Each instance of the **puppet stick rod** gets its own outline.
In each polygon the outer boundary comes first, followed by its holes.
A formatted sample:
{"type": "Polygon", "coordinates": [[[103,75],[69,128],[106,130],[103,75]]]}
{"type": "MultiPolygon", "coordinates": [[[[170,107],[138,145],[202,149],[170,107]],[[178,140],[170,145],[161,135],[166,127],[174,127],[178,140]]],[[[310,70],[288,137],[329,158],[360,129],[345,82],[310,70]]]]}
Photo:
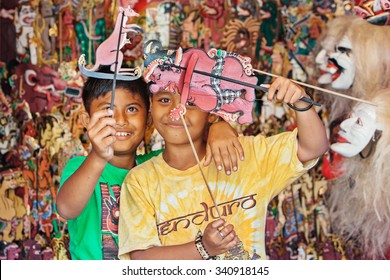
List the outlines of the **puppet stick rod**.
{"type": "MultiPolygon", "coordinates": [[[[242,85],[254,88],[261,91],[266,92],[267,92],[269,88],[261,86],[252,84],[238,80],[210,73],[194,69],[193,72],[199,74],[223,80],[242,85]]],[[[316,106],[320,106],[322,105],[306,97],[301,97],[300,100],[316,106]]],[[[171,66],[177,68],[184,70],[188,68],[172,64],[171,66]]]]}
{"type": "MultiPolygon", "coordinates": [[[[115,69],[113,79],[112,95],[111,98],[110,109],[113,110],[114,106],[115,92],[117,76],[118,64],[118,58],[120,50],[120,45],[122,33],[122,29],[124,18],[124,12],[122,12],[119,34],[116,52],[115,67],[115,69]]],[[[123,35],[126,36],[128,35],[123,35]]]]}
{"type": "Polygon", "coordinates": [[[222,218],[222,216],[217,206],[216,201],[206,178],[204,173],[198,156],[195,148],[190,134],[188,130],[188,128],[184,119],[184,113],[182,114],[180,114],[183,124],[184,127],[192,149],[199,168],[201,172],[203,178],[214,206],[217,212],[219,218],[222,218]]]}
{"type": "MultiPolygon", "coordinates": [[[[330,90],[322,88],[308,84],[294,80],[292,80],[296,83],[303,86],[314,89],[331,94],[341,97],[357,101],[364,103],[371,104],[369,105],[378,106],[375,103],[361,99],[343,94],[330,90]]],[[[280,76],[270,73],[256,69],[253,69],[253,71],[258,73],[274,77],[280,77],[280,76]]]]}

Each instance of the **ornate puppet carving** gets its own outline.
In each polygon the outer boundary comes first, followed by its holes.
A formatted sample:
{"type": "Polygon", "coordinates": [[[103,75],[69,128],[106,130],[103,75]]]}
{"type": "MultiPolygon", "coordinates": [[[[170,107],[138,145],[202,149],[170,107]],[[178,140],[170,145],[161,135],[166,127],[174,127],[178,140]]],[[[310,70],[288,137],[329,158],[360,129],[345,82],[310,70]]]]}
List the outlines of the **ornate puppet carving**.
{"type": "Polygon", "coordinates": [[[57,38],[57,42],[56,44],[59,51],[60,63],[65,59],[66,61],[70,60],[74,60],[77,58],[76,39],[76,34],[74,28],[74,17],[72,13],[71,8],[64,6],[60,11],[58,16],[59,20],[58,24],[59,34],[57,38]]]}
{"type": "Polygon", "coordinates": [[[82,17],[75,25],[75,29],[78,41],[80,48],[80,53],[85,55],[85,58],[88,63],[88,65],[92,65],[95,61],[95,52],[96,46],[102,43],[106,38],[106,22],[104,18],[104,4],[98,4],[94,6],[94,1],[89,1],[85,3],[86,9],[83,10],[82,17]]]}
{"type": "Polygon", "coordinates": [[[42,0],[40,3],[40,9],[42,24],[44,27],[43,31],[41,34],[42,39],[44,44],[43,45],[43,53],[46,55],[54,55],[55,51],[55,37],[57,34],[57,27],[55,22],[54,13],[54,8],[50,0],[42,0]]]}
{"type": "Polygon", "coordinates": [[[258,36],[258,32],[260,25],[259,21],[252,17],[249,17],[243,21],[237,19],[233,19],[227,23],[226,28],[225,26],[224,36],[221,42],[221,47],[226,50],[230,52],[236,52],[242,55],[248,56],[252,58],[255,57],[255,51],[256,41],[258,36]]]}
{"type": "MultiPolygon", "coordinates": [[[[202,69],[202,71],[219,76],[230,77],[234,77],[244,82],[252,84],[256,84],[257,78],[253,76],[247,76],[251,71],[250,59],[233,53],[211,49],[208,53],[199,49],[189,49],[183,53],[181,47],[175,51],[170,51],[162,50],[160,42],[153,40],[146,42],[144,51],[146,59],[144,64],[147,68],[145,75],[145,79],[154,83],[149,87],[153,93],[163,89],[173,91],[178,90],[181,95],[181,104],[185,104],[187,100],[194,103],[202,110],[212,112],[222,117],[228,121],[233,121],[237,120],[240,124],[252,122],[252,108],[255,97],[253,88],[196,73],[195,68],[202,69]],[[180,67],[185,67],[181,71],[180,67]],[[183,78],[185,82],[181,83],[183,78]],[[237,72],[239,68],[241,71],[237,72]]],[[[179,114],[182,113],[183,107],[179,107],[172,112],[173,118],[179,118],[179,114]]]]}
{"type": "Polygon", "coordinates": [[[15,75],[16,79],[16,84],[20,85],[19,92],[20,98],[24,99],[29,105],[31,112],[33,113],[40,112],[38,113],[50,112],[54,105],[61,103],[60,95],[64,92],[66,86],[66,82],[62,80],[59,74],[48,66],[40,67],[42,68],[26,63],[22,63],[16,67],[15,75]]]}
{"type": "Polygon", "coordinates": [[[111,35],[97,48],[96,53],[96,61],[94,66],[89,69],[84,67],[86,63],[85,60],[84,55],[81,55],[79,59],[79,66],[80,70],[85,76],[89,76],[93,75],[93,72],[99,69],[100,66],[105,65],[111,65],[110,70],[114,73],[125,75],[129,75],[133,76],[140,75],[140,69],[136,68],[122,68],[123,57],[123,53],[119,50],[127,43],[131,43],[127,36],[127,32],[133,32],[137,33],[137,28],[140,28],[135,24],[127,24],[128,19],[139,15],[129,7],[125,9],[119,6],[120,11],[117,18],[114,29],[111,35]]]}
{"type": "Polygon", "coordinates": [[[11,242],[15,239],[15,235],[14,224],[16,221],[16,213],[13,200],[9,199],[7,194],[9,189],[15,188],[15,184],[16,184],[12,168],[9,170],[5,170],[0,173],[0,222],[1,226],[0,228],[3,240],[7,242],[11,242]]]}
{"type": "Polygon", "coordinates": [[[15,26],[16,26],[16,30],[18,34],[17,39],[17,53],[21,56],[22,60],[27,54],[27,49],[29,56],[30,62],[33,64],[37,64],[37,59],[36,46],[33,42],[34,33],[33,28],[33,23],[35,19],[36,14],[32,6],[28,5],[22,5],[18,13],[17,14],[15,26]]]}

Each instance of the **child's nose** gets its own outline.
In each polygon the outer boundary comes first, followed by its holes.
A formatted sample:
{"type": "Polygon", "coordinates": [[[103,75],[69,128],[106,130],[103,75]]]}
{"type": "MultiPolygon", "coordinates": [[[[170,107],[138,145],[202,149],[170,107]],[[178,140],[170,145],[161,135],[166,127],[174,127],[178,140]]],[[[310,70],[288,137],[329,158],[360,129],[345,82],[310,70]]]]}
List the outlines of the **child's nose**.
{"type": "Polygon", "coordinates": [[[180,99],[180,95],[181,94],[178,93],[174,94],[174,95],[172,99],[172,103],[171,107],[172,107],[171,109],[177,108],[179,105],[181,100],[180,99]]]}
{"type": "Polygon", "coordinates": [[[122,112],[118,110],[118,111],[115,112],[114,115],[116,121],[116,125],[121,126],[122,124],[122,126],[126,124],[127,124],[127,120],[125,112],[122,112]]]}

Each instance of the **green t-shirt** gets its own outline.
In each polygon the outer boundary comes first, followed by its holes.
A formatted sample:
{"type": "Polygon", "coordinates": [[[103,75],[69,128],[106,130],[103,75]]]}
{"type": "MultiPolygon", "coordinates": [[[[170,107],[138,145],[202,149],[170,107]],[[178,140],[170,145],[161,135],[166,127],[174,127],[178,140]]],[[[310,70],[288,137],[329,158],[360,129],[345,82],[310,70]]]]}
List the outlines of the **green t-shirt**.
{"type": "MultiPolygon", "coordinates": [[[[108,163],[107,164],[95,188],[94,192],[80,215],[76,218],[68,221],[68,230],[70,238],[69,248],[73,260],[95,260],[118,259],[118,253],[117,237],[118,229],[119,207],[119,196],[122,182],[130,170],[118,168],[108,163]]],[[[60,188],[67,179],[79,168],[86,158],[83,155],[72,159],[67,163],[63,171],[60,184],[60,188]]],[[[148,154],[137,157],[137,165],[162,152],[161,151],[154,151],[148,154]]]]}

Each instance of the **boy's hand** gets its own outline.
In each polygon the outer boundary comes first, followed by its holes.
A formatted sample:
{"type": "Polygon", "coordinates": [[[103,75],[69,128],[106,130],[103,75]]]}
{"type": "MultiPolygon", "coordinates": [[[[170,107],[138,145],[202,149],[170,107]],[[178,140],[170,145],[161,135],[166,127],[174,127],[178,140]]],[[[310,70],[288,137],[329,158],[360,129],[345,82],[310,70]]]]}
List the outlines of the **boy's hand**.
{"type": "Polygon", "coordinates": [[[298,107],[297,104],[303,103],[301,107],[307,107],[307,103],[298,100],[306,95],[305,90],[297,84],[289,79],[282,77],[278,77],[273,81],[271,85],[260,85],[269,88],[267,95],[267,100],[272,101],[276,95],[276,100],[281,102],[293,104],[298,107]]]}
{"type": "Polygon", "coordinates": [[[222,219],[218,219],[208,224],[204,232],[202,239],[204,245],[209,255],[214,256],[225,253],[226,252],[234,247],[238,244],[238,238],[234,230],[234,226],[230,224],[225,226],[226,221],[222,219]]]}
{"type": "Polygon", "coordinates": [[[111,160],[114,154],[113,148],[112,146],[116,139],[115,135],[116,133],[114,126],[116,122],[114,118],[112,118],[113,112],[112,110],[102,110],[98,111],[92,115],[87,127],[87,134],[91,142],[92,146],[92,152],[99,156],[101,158],[107,161],[111,160]]]}
{"type": "Polygon", "coordinates": [[[209,132],[206,149],[206,152],[204,166],[208,166],[211,162],[212,157],[218,170],[222,170],[222,163],[226,174],[230,175],[232,171],[238,171],[238,162],[237,158],[244,161],[244,152],[242,147],[238,139],[238,135],[235,129],[228,123],[224,121],[220,121],[211,125],[209,132]]]}

